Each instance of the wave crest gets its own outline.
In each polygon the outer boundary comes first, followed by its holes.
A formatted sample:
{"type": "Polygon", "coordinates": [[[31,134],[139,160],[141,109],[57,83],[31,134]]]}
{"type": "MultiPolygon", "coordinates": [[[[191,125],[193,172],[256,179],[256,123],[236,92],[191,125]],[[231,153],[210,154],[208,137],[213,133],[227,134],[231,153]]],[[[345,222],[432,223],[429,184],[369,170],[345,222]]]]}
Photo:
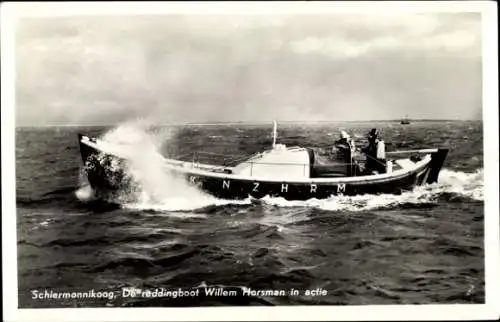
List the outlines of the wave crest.
{"type": "Polygon", "coordinates": [[[429,205],[436,204],[443,195],[449,194],[477,201],[483,201],[483,192],[484,182],[482,169],[472,173],[461,172],[447,169],[443,169],[440,174],[440,178],[438,183],[416,187],[414,190],[403,193],[399,195],[389,194],[370,195],[344,196],[333,196],[327,199],[312,199],[305,201],[289,201],[282,198],[274,198],[267,196],[263,198],[264,202],[275,206],[286,207],[312,207],[332,211],[361,211],[402,207],[409,205],[429,205]]]}

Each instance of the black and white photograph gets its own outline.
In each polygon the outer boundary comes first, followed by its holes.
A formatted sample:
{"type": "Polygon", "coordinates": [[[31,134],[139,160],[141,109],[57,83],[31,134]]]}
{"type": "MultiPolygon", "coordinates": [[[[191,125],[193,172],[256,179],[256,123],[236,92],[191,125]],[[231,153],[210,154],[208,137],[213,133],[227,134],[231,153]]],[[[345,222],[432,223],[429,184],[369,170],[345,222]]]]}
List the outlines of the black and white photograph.
{"type": "Polygon", "coordinates": [[[498,144],[498,44],[496,2],[304,2],[66,3],[2,4],[2,230],[5,321],[64,320],[108,321],[165,320],[337,320],[498,318],[499,279],[498,144]]]}

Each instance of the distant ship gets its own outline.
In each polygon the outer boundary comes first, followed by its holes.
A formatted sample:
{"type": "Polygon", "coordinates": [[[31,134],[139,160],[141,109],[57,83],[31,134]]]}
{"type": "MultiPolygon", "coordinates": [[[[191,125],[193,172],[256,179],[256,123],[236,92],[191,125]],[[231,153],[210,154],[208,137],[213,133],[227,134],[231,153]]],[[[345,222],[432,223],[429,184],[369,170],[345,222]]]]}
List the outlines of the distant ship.
{"type": "Polygon", "coordinates": [[[400,123],[404,125],[406,125],[410,124],[410,122],[407,116],[403,119],[402,119],[400,123]]]}

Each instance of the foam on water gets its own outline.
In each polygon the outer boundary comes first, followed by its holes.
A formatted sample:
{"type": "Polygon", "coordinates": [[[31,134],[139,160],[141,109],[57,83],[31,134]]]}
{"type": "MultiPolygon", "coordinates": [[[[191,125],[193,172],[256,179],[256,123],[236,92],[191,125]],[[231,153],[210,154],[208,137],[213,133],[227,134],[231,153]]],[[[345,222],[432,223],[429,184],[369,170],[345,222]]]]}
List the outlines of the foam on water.
{"type": "Polygon", "coordinates": [[[484,200],[484,172],[482,168],[473,173],[468,173],[443,169],[440,174],[439,183],[433,185],[432,187],[438,192],[444,192],[451,193],[466,197],[480,201],[484,200]]]}
{"type": "Polygon", "coordinates": [[[76,190],[75,194],[79,200],[84,201],[88,201],[92,199],[93,197],[93,191],[90,185],[84,185],[82,186],[76,190]]]}
{"type": "MultiPolygon", "coordinates": [[[[175,211],[190,211],[212,206],[236,205],[246,205],[251,203],[250,199],[242,200],[228,200],[218,199],[209,195],[203,194],[202,192],[198,191],[200,195],[191,197],[195,197],[191,199],[188,197],[166,197],[164,200],[150,202],[147,197],[142,201],[130,203],[123,203],[124,208],[139,210],[168,211],[174,212],[175,211]]],[[[204,215],[192,214],[191,217],[205,217],[204,215]]]]}
{"type": "Polygon", "coordinates": [[[289,201],[282,198],[272,198],[268,196],[262,198],[264,202],[275,206],[288,207],[310,207],[333,211],[362,211],[386,208],[391,208],[406,204],[424,204],[437,202],[437,198],[444,193],[448,193],[467,198],[479,201],[483,201],[483,171],[479,170],[473,173],[468,173],[443,169],[440,174],[439,182],[434,184],[417,187],[412,191],[405,192],[399,195],[390,194],[347,196],[333,196],[330,198],[321,200],[317,199],[312,199],[305,201],[289,201]]]}
{"type": "Polygon", "coordinates": [[[78,184],[78,188],[75,192],[75,196],[81,201],[85,202],[94,199],[94,192],[88,181],[84,171],[83,172],[83,168],[80,168],[80,170],[78,180],[79,180],[78,184]]]}

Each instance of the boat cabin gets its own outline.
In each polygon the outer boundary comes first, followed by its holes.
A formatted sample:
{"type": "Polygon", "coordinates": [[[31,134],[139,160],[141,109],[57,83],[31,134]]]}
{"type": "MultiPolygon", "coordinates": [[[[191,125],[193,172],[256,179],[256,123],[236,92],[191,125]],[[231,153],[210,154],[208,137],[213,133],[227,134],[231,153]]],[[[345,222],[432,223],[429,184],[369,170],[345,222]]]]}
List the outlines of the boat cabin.
{"type": "Polygon", "coordinates": [[[233,173],[251,177],[251,176],[271,178],[281,178],[285,177],[291,179],[299,179],[310,178],[312,161],[311,152],[305,148],[287,148],[283,145],[278,144],[272,149],[258,154],[243,162],[233,168],[233,173]]]}
{"type": "Polygon", "coordinates": [[[285,177],[289,180],[300,180],[309,178],[340,177],[344,177],[360,175],[361,171],[358,163],[346,163],[345,161],[322,155],[316,150],[311,148],[293,147],[288,148],[284,145],[278,144],[271,149],[257,154],[250,158],[238,164],[231,169],[231,173],[249,177],[262,177],[272,179],[277,179],[285,177]]]}

